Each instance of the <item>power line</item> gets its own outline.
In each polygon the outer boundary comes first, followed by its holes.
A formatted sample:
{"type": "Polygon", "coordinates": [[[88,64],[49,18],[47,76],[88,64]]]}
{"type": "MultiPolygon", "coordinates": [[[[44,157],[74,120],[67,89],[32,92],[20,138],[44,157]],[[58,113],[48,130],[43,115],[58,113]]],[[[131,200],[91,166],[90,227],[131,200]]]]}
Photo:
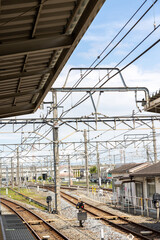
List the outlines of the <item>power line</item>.
{"type": "MultiPolygon", "coordinates": [[[[120,40],[108,53],[104,56],[102,60],[97,63],[94,67],[95,68],[112,52],[123,40],[134,28],[142,19],[149,11],[154,5],[158,0],[155,0],[154,2],[145,12],[138,20],[129,30],[120,40]]],[[[102,52],[99,56],[101,56],[103,52],[107,49],[114,40],[125,27],[141,8],[145,3],[147,1],[144,1],[144,2],[139,8],[132,16],[128,21],[122,28],[119,32],[107,46],[102,52]]],[[[72,88],[77,87],[82,80],[88,75],[89,75],[90,71],[91,73],[92,71],[91,69],[88,73],[87,70],[80,79],[74,84],[72,88]]],[[[59,101],[58,105],[60,105],[68,98],[71,93],[72,92],[68,93],[59,101]]],[[[95,61],[91,64],[92,67],[95,61]]]]}
{"type": "MultiPolygon", "coordinates": [[[[106,80],[103,84],[98,87],[101,87],[107,82],[118,74],[124,70],[133,63],[141,57],[156,45],[159,43],[160,39],[157,40],[157,41],[144,51],[130,62],[117,72],[106,80]]],[[[87,100],[90,97],[87,94],[85,95],[73,106],[67,110],[62,113],[60,117],[63,115],[63,116],[65,115],[71,110],[79,105],[83,102],[87,100]]],[[[108,72],[92,89],[93,91],[94,89],[102,80],[108,76],[108,72]]],[[[152,33],[154,32],[153,30],[152,33]]],[[[92,92],[91,94],[93,94],[92,92]]],[[[159,28],[159,25],[158,26],[159,28]]]]}

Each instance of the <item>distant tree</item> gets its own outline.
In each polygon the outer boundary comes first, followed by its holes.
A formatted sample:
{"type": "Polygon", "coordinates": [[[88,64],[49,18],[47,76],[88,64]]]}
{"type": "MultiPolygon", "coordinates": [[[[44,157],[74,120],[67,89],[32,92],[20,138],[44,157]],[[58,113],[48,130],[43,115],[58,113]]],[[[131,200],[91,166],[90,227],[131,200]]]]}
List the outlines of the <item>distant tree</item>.
{"type": "Polygon", "coordinates": [[[38,180],[42,180],[42,176],[40,176],[39,175],[38,180]]]}
{"type": "Polygon", "coordinates": [[[49,177],[48,180],[50,183],[52,181],[52,177],[49,177]]]}
{"type": "Polygon", "coordinates": [[[89,171],[91,175],[92,174],[97,173],[97,168],[98,167],[95,166],[91,167],[89,171]]]}

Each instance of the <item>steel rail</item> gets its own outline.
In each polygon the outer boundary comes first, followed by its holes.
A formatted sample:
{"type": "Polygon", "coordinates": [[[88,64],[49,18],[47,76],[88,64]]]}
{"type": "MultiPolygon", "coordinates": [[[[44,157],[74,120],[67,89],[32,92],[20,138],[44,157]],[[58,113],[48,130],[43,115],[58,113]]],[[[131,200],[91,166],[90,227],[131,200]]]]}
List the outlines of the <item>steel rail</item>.
{"type": "Polygon", "coordinates": [[[18,206],[22,208],[26,211],[33,215],[35,217],[42,221],[45,225],[46,225],[53,231],[57,234],[58,234],[60,238],[65,240],[69,240],[68,238],[61,233],[51,225],[39,216],[25,207],[12,201],[7,199],[1,198],[1,203],[8,207],[9,208],[17,214],[25,223],[29,228],[37,238],[37,239],[41,240],[41,238],[29,224],[17,211],[6,203],[5,202],[5,201],[11,204],[15,204],[13,205],[18,206]]]}
{"type": "MultiPolygon", "coordinates": [[[[117,216],[116,214],[117,220],[119,220],[131,225],[129,229],[125,226],[124,225],[123,227],[124,223],[119,223],[121,224],[116,223],[116,221],[116,220],[111,220],[107,219],[104,217],[102,217],[104,214],[105,213],[110,216],[114,216],[115,218],[115,214],[105,211],[97,207],[93,206],[90,204],[85,202],[85,206],[91,208],[95,209],[94,210],[90,210],[85,208],[86,211],[96,217],[100,217],[100,219],[112,225],[117,228],[121,229],[121,231],[134,234],[135,235],[141,239],[148,240],[154,239],[153,236],[153,235],[157,237],[157,235],[160,236],[160,232],[146,226],[137,223],[127,219],[125,217],[117,216]],[[148,237],[138,232],[135,232],[131,227],[142,228],[141,231],[145,231],[144,230],[148,231],[152,231],[151,237],[148,237]],[[100,211],[100,215],[93,212],[96,210],[100,211]]],[[[71,204],[76,205],[78,200],[77,198],[61,191],[61,197],[71,203],[71,204]]],[[[42,187],[45,188],[51,191],[55,191],[53,187],[45,186],[42,187]]],[[[25,198],[25,195],[24,196],[25,198]]]]}
{"type": "MultiPolygon", "coordinates": [[[[140,234],[142,233],[137,232],[130,228],[127,228],[127,226],[123,226],[123,223],[118,224],[117,222],[116,224],[116,220],[112,220],[114,221],[104,218],[106,217],[100,217],[100,219],[108,223],[113,226],[122,230],[123,231],[131,233],[135,235],[141,239],[147,240],[156,239],[155,237],[156,237],[160,236],[160,232],[148,227],[141,224],[139,224],[130,220],[126,219],[123,217],[117,216],[117,220],[121,220],[128,224],[130,224],[137,228],[142,228],[141,231],[145,231],[144,230],[148,231],[152,231],[152,233],[150,237],[140,234]]],[[[115,216],[116,215],[109,212],[103,210],[97,207],[93,206],[92,205],[85,202],[85,206],[88,207],[95,209],[93,210],[89,210],[90,209],[85,208],[86,211],[91,214],[95,216],[99,216],[100,215],[93,212],[96,210],[97,210],[101,212],[101,216],[105,215],[103,214],[105,213],[111,216],[115,216]]],[[[61,197],[62,197],[72,204],[76,205],[78,200],[77,198],[69,195],[63,192],[62,194],[61,192],[61,197]]]]}

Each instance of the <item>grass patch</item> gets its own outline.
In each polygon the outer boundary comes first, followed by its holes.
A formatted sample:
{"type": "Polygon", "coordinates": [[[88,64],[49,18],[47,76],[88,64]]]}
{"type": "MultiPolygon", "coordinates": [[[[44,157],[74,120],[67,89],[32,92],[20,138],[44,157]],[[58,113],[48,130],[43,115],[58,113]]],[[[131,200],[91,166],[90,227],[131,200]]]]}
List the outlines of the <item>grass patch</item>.
{"type": "MultiPolygon", "coordinates": [[[[8,196],[10,198],[14,200],[17,200],[27,204],[29,204],[42,210],[45,210],[45,208],[40,206],[35,203],[31,202],[27,199],[26,199],[22,196],[17,193],[16,193],[10,189],[8,189],[8,195],[6,194],[6,190],[5,188],[1,188],[0,194],[4,196],[8,196]]],[[[28,195],[27,189],[20,189],[20,193],[21,193],[29,197],[33,198],[35,194],[32,192],[31,191],[28,195]]],[[[16,191],[19,189],[15,189],[16,191]]]]}

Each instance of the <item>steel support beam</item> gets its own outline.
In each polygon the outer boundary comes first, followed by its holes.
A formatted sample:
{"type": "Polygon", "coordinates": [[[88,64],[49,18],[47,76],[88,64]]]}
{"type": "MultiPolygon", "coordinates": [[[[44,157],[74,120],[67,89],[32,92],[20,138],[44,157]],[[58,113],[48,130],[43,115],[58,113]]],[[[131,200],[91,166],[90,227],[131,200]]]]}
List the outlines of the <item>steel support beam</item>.
{"type": "Polygon", "coordinates": [[[37,93],[39,93],[43,90],[39,89],[35,89],[34,91],[30,91],[18,92],[10,94],[8,94],[0,95],[0,99],[10,98],[14,97],[13,98],[22,96],[27,95],[31,95],[37,93]]]}
{"type": "MultiPolygon", "coordinates": [[[[44,118],[46,119],[40,118],[34,118],[18,119],[14,119],[4,118],[6,119],[1,118],[0,121],[0,125],[7,124],[34,124],[53,123],[53,121],[57,121],[61,120],[67,123],[78,123],[76,122],[83,123],[88,123],[95,122],[95,118],[93,117],[86,117],[82,118],[78,117],[71,117],[65,118],[65,117],[61,119],[57,118],[44,118]]],[[[130,122],[134,121],[136,123],[142,122],[142,124],[146,124],[145,122],[151,121],[152,120],[156,121],[160,121],[160,115],[154,116],[149,115],[149,116],[133,116],[119,117],[121,116],[113,117],[98,117],[100,118],[96,121],[103,122],[120,122],[124,123],[126,122],[130,122]]],[[[152,127],[148,125],[147,124],[148,128],[152,128],[152,127]]],[[[115,129],[111,126],[109,126],[109,127],[115,129]]]]}
{"type": "Polygon", "coordinates": [[[0,45],[0,59],[4,58],[6,56],[11,56],[11,55],[15,56],[23,54],[28,54],[28,53],[44,51],[49,50],[55,50],[63,48],[70,48],[73,42],[73,38],[70,36],[63,36],[64,35],[60,36],[41,39],[33,39],[25,41],[13,43],[11,43],[0,45]]]}
{"type": "Polygon", "coordinates": [[[65,92],[118,92],[135,91],[142,91],[146,92],[149,97],[149,90],[145,87],[118,87],[106,88],[104,87],[100,88],[96,88],[92,87],[90,88],[51,88],[50,91],[65,92]]]}
{"type": "Polygon", "coordinates": [[[10,80],[20,78],[30,77],[36,75],[42,75],[48,73],[50,73],[51,70],[49,68],[45,68],[47,69],[36,71],[38,70],[34,71],[22,72],[18,74],[13,74],[2,76],[0,76],[0,81],[10,80]]]}
{"type": "Polygon", "coordinates": [[[7,107],[7,108],[3,106],[0,106],[0,113],[1,117],[7,117],[5,116],[9,117],[10,115],[10,117],[14,116],[18,113],[22,114],[20,115],[26,114],[33,113],[35,108],[35,104],[26,104],[26,105],[22,107],[21,103],[19,106],[17,103],[17,106],[7,107]]]}

